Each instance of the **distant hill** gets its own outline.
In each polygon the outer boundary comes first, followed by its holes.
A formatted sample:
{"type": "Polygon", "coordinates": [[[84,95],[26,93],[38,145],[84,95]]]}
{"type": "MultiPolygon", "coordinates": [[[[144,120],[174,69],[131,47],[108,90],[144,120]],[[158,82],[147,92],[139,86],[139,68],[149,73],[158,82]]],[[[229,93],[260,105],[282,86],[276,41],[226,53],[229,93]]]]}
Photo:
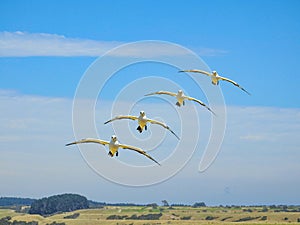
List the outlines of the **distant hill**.
{"type": "Polygon", "coordinates": [[[101,202],[91,201],[93,200],[88,200],[89,204],[89,207],[92,208],[101,208],[107,206],[147,206],[147,204],[143,204],[129,203],[111,203],[101,202]]]}
{"type": "Polygon", "coordinates": [[[27,198],[11,197],[0,197],[0,206],[6,206],[4,207],[8,206],[11,207],[9,206],[30,205],[35,201],[35,199],[27,198]]]}
{"type": "MultiPolygon", "coordinates": [[[[12,197],[0,197],[0,207],[5,207],[22,206],[26,206],[24,205],[30,206],[33,202],[37,200],[37,199],[28,198],[12,197]]],[[[142,204],[126,203],[112,203],[100,202],[89,200],[88,199],[88,204],[89,208],[101,208],[105,206],[146,206],[142,204]]]]}
{"type": "Polygon", "coordinates": [[[89,206],[89,208],[101,208],[105,206],[106,206],[108,205],[104,202],[98,202],[90,200],[88,200],[89,206]]]}
{"type": "Polygon", "coordinates": [[[57,213],[65,212],[69,212],[80,209],[85,209],[89,208],[89,203],[86,197],[76,194],[62,194],[60,195],[56,195],[36,200],[32,203],[29,212],[31,214],[39,214],[43,216],[45,215],[49,215],[57,213]]]}

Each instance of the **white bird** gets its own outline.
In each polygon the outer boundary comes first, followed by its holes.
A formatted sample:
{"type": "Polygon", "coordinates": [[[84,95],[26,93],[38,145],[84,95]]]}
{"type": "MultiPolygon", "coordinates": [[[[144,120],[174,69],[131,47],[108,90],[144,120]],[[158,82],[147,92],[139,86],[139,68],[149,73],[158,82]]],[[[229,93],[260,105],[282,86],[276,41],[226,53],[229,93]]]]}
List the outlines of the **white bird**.
{"type": "Polygon", "coordinates": [[[89,138],[85,139],[84,139],[67,144],[66,145],[66,146],[83,143],[95,143],[105,145],[103,146],[108,145],[109,147],[109,151],[108,156],[109,154],[112,158],[113,157],[115,153],[117,157],[118,155],[118,149],[120,148],[132,150],[137,152],[147,157],[158,164],[159,165],[160,165],[159,163],[144,151],[141,149],[133,146],[121,144],[118,141],[116,136],[114,135],[111,136],[111,140],[110,142],[98,139],[89,138]]]}
{"type": "Polygon", "coordinates": [[[144,96],[156,95],[156,94],[160,95],[163,94],[172,96],[176,97],[177,101],[176,105],[180,107],[181,105],[185,105],[185,100],[189,100],[194,101],[198,103],[206,108],[215,115],[215,113],[205,104],[201,101],[195,98],[187,96],[185,96],[182,90],[180,90],[176,93],[165,91],[160,91],[147,94],[144,96]]]}
{"type": "Polygon", "coordinates": [[[115,120],[125,119],[138,120],[138,125],[137,130],[141,133],[145,127],[145,130],[147,130],[147,125],[148,121],[150,123],[159,125],[165,128],[166,129],[168,129],[171,133],[175,135],[178,140],[180,139],[167,125],[161,122],[156,120],[150,119],[146,117],[146,113],[144,111],[140,111],[140,113],[139,117],[130,115],[123,115],[117,116],[105,122],[104,124],[106,124],[115,120]]]}
{"type": "Polygon", "coordinates": [[[220,80],[223,80],[231,83],[239,88],[245,92],[249,95],[252,95],[242,87],[236,82],[232,80],[225,77],[219,76],[217,72],[216,71],[212,71],[212,73],[210,73],[206,71],[194,69],[192,70],[182,70],[178,72],[189,72],[200,73],[208,76],[211,77],[212,83],[214,85],[218,85],[220,80]]]}

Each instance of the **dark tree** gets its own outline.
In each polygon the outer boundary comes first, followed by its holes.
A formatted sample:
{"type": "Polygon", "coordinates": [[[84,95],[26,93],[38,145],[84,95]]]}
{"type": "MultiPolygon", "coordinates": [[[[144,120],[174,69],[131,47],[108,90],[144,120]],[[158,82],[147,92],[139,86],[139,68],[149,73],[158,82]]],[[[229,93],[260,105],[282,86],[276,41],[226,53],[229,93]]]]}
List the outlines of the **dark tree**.
{"type": "Polygon", "coordinates": [[[168,200],[162,200],[163,206],[168,207],[169,205],[170,204],[166,201],[168,200]]]}
{"type": "Polygon", "coordinates": [[[198,202],[194,203],[192,207],[196,208],[197,207],[206,207],[206,204],[203,202],[198,202]]]}
{"type": "Polygon", "coordinates": [[[80,209],[85,209],[89,207],[89,205],[88,201],[85,197],[75,194],[62,194],[40,199],[33,202],[29,211],[30,214],[51,215],[60,212],[68,212],[80,209]]]}
{"type": "Polygon", "coordinates": [[[159,206],[155,203],[151,203],[146,205],[148,207],[152,207],[153,209],[157,209],[158,207],[159,206]]]}
{"type": "Polygon", "coordinates": [[[9,206],[26,205],[30,205],[36,200],[34,199],[26,198],[10,197],[0,197],[0,206],[9,206]]]}
{"type": "Polygon", "coordinates": [[[0,224],[3,225],[10,225],[11,224],[10,219],[11,221],[11,217],[10,216],[6,216],[6,217],[0,219],[0,224]]]}

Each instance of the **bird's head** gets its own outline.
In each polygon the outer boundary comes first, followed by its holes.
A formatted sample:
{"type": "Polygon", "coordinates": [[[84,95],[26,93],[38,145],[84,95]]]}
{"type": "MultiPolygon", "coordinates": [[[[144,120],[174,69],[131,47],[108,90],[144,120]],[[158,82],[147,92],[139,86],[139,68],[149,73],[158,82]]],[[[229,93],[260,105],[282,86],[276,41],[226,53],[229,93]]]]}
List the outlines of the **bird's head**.
{"type": "Polygon", "coordinates": [[[112,134],[111,139],[113,142],[117,141],[117,138],[114,134],[113,136],[112,134]]]}
{"type": "Polygon", "coordinates": [[[215,77],[217,74],[217,73],[214,69],[214,71],[212,71],[212,73],[215,77]]]}
{"type": "Polygon", "coordinates": [[[145,112],[144,111],[140,111],[140,115],[143,116],[145,116],[145,112]]]}
{"type": "Polygon", "coordinates": [[[178,90],[178,94],[182,95],[183,93],[183,91],[182,90],[178,90]]]}

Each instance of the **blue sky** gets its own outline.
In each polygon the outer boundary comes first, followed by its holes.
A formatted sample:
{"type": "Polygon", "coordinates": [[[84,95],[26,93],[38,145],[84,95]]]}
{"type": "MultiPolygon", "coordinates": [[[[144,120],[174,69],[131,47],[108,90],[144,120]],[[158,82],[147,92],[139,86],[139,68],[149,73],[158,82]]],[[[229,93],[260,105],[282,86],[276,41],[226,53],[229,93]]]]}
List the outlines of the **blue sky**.
{"type": "MultiPolygon", "coordinates": [[[[39,2],[31,1],[24,3],[16,1],[3,1],[1,4],[0,31],[56,34],[71,38],[107,41],[127,42],[143,40],[163,40],[177,43],[190,48],[196,52],[202,48],[217,49],[225,52],[213,57],[203,57],[212,69],[218,70],[230,77],[250,77],[244,85],[253,92],[253,97],[249,100],[252,105],[260,105],[294,107],[299,107],[299,97],[286,89],[296,91],[300,76],[293,76],[293,82],[284,82],[284,78],[293,74],[297,67],[297,56],[299,52],[299,28],[298,1],[256,1],[246,4],[241,1],[228,1],[224,3],[217,1],[204,2],[192,1],[188,4],[171,4],[167,1],[154,3],[134,1],[111,3],[107,1],[99,3],[92,1],[88,3],[80,2],[71,4],[67,1],[57,2],[39,2]],[[265,98],[260,98],[263,94],[265,98]]],[[[82,74],[94,58],[45,58],[1,58],[1,74],[15,78],[13,79],[6,79],[3,88],[18,89],[25,93],[61,96],[71,96],[82,74]],[[43,92],[36,88],[45,85],[41,74],[52,74],[50,79],[48,75],[47,84],[56,91],[50,94],[45,87],[43,92]],[[20,76],[15,64],[19,64],[26,76],[20,76]],[[22,86],[24,79],[31,81],[26,87],[22,86]],[[64,84],[65,78],[69,83],[68,89],[64,84]],[[29,69],[31,76],[27,75],[29,69]]]]}
{"type": "MultiPolygon", "coordinates": [[[[2,156],[0,160],[0,177],[6,184],[0,187],[0,195],[9,196],[39,197],[60,192],[77,192],[99,201],[116,202],[146,202],[166,199],[172,202],[186,202],[205,201],[210,204],[248,204],[299,203],[296,187],[300,187],[299,178],[300,164],[294,160],[300,156],[298,151],[300,128],[299,91],[300,17],[299,12],[300,4],[297,0],[282,1],[190,1],[186,2],[156,1],[78,1],[74,3],[67,1],[13,1],[0,2],[0,76],[1,116],[2,120],[0,149],[2,156]],[[72,104],[76,89],[85,72],[94,61],[108,50],[121,44],[144,40],[158,40],[172,42],[190,49],[200,56],[209,67],[238,82],[253,95],[249,96],[230,84],[220,83],[227,107],[227,127],[220,154],[212,166],[204,173],[198,173],[197,167],[203,151],[199,150],[184,169],[167,181],[151,186],[135,188],[116,184],[97,176],[86,164],[77,151],[66,151],[63,144],[74,139],[72,127],[72,104]],[[195,191],[176,189],[182,181],[193,187],[195,191]],[[24,183],[24,177],[28,177],[29,181],[22,193],[15,187],[24,183]],[[80,178],[80,182],[73,181],[69,184],[63,180],[67,177],[80,178]],[[32,177],[32,173],[43,167],[40,177],[32,177]],[[34,189],[43,180],[47,187],[34,189]],[[56,181],[61,183],[60,187],[51,186],[56,181]],[[99,189],[107,193],[99,195],[99,189]],[[111,190],[116,194],[106,194],[111,190]]],[[[126,68],[114,75],[100,94],[108,108],[123,87],[142,77],[160,76],[178,83],[193,96],[206,99],[193,82],[177,73],[177,68],[159,64],[145,63],[126,68]]],[[[171,118],[164,117],[159,110],[150,110],[153,116],[158,116],[180,131],[180,126],[171,118]]],[[[111,111],[103,109],[97,104],[99,115],[96,120],[100,122],[110,116],[111,111]]],[[[97,125],[103,139],[109,138],[111,130],[97,125]]],[[[172,136],[168,138],[162,148],[172,147],[172,136]]],[[[143,95],[145,89],[141,88],[136,90],[143,95]]],[[[133,133],[135,124],[128,124],[133,133]]],[[[152,99],[159,107],[162,102],[152,99]]],[[[200,109],[202,117],[208,116],[200,109]]],[[[132,140],[137,145],[142,143],[132,140]]]]}

